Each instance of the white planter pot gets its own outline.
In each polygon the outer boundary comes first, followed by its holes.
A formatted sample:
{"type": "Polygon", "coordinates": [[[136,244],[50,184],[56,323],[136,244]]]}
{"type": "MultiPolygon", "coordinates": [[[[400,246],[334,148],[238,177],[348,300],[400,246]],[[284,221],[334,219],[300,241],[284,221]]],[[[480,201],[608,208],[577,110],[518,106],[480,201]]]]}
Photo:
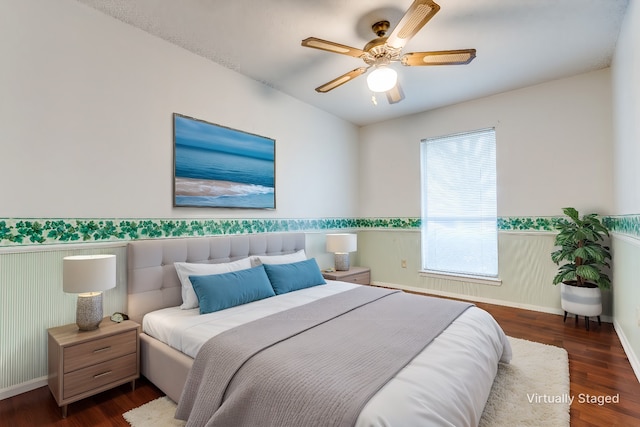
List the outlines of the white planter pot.
{"type": "Polygon", "coordinates": [[[600,288],[577,287],[561,283],[561,306],[564,311],[576,315],[589,317],[598,316],[602,313],[602,300],[600,288]]]}

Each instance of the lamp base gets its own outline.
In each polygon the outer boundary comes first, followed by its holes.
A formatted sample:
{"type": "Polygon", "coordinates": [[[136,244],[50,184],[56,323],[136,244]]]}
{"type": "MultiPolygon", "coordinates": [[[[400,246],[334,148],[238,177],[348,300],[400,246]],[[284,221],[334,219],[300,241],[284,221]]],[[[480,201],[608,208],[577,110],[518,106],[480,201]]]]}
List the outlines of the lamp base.
{"type": "Polygon", "coordinates": [[[350,260],[349,253],[335,253],[335,267],[336,271],[346,271],[350,269],[350,260]]]}
{"type": "Polygon", "coordinates": [[[79,294],[77,300],[76,323],[80,331],[88,331],[97,329],[103,317],[103,301],[101,292],[94,292],[90,293],[79,294]]]}

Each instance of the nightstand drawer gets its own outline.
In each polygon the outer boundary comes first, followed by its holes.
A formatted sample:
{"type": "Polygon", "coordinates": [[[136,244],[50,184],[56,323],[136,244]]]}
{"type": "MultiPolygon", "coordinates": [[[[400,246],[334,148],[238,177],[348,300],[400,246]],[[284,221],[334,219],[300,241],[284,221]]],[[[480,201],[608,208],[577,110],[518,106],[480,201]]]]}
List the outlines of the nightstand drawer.
{"type": "Polygon", "coordinates": [[[346,277],[341,280],[353,283],[358,284],[368,285],[370,282],[370,272],[363,272],[346,277]]]}
{"type": "Polygon", "coordinates": [[[110,383],[115,382],[130,377],[135,377],[137,374],[137,353],[134,353],[75,371],[64,375],[64,380],[63,399],[68,399],[76,395],[99,388],[110,383]]]}
{"type": "Polygon", "coordinates": [[[71,346],[64,348],[64,374],[73,371],[119,357],[127,354],[136,353],[137,349],[137,335],[135,330],[131,330],[123,333],[109,336],[84,343],[71,346]]]}

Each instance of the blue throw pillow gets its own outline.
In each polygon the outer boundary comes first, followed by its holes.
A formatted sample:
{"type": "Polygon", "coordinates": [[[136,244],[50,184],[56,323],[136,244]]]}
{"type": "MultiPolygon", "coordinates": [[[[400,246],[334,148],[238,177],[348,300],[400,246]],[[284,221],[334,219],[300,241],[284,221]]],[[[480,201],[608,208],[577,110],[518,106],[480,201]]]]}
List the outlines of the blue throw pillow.
{"type": "Polygon", "coordinates": [[[205,314],[270,297],[275,295],[263,266],[261,265],[256,267],[228,273],[189,277],[199,301],[200,314],[205,314]]]}
{"type": "Polygon", "coordinates": [[[265,264],[263,265],[272,287],[276,294],[281,294],[326,283],[315,259],[312,258],[304,261],[286,264],[265,264]]]}

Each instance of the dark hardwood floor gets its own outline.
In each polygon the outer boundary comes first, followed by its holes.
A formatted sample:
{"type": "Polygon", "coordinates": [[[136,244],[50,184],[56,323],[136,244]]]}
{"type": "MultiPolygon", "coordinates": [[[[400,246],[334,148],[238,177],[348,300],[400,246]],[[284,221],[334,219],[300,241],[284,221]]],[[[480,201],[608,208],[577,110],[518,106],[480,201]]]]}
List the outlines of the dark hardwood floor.
{"type": "MultiPolygon", "coordinates": [[[[573,318],[564,323],[561,316],[499,306],[478,303],[478,305],[491,313],[510,336],[562,347],[568,351],[571,383],[571,394],[575,399],[571,407],[571,425],[575,427],[586,426],[640,426],[640,384],[636,378],[611,324],[592,322],[589,331],[585,330],[583,318],[576,327],[573,318]],[[619,402],[600,405],[596,403],[579,403],[578,398],[579,394],[594,396],[619,396],[619,402]]],[[[129,426],[120,414],[163,395],[157,388],[143,378],[138,381],[134,392],[128,384],[69,405],[67,419],[61,419],[61,413],[46,386],[11,398],[0,401],[0,426],[22,427],[43,426],[71,426],[76,427],[99,426],[129,426]]]]}
{"type": "Polygon", "coordinates": [[[123,413],[163,395],[161,391],[143,377],[136,381],[136,387],[133,392],[130,384],[126,384],[83,400],[69,404],[67,417],[63,419],[59,408],[47,387],[42,387],[14,397],[0,401],[0,426],[13,427],[65,426],[72,427],[107,426],[119,426],[128,427],[129,423],[122,417],[123,413]]]}
{"type": "Polygon", "coordinates": [[[619,339],[611,323],[598,325],[597,321],[590,321],[590,331],[585,330],[584,318],[580,318],[577,326],[574,318],[568,318],[564,324],[562,316],[506,307],[477,303],[476,305],[490,312],[502,327],[506,334],[510,336],[565,348],[569,357],[570,383],[570,394],[575,398],[570,408],[571,426],[576,427],[631,426],[640,426],[640,385],[623,350],[619,339]],[[619,396],[619,402],[600,405],[596,403],[585,403],[590,399],[587,395],[600,398],[619,396]],[[581,396],[584,400],[579,402],[581,396]]]}

